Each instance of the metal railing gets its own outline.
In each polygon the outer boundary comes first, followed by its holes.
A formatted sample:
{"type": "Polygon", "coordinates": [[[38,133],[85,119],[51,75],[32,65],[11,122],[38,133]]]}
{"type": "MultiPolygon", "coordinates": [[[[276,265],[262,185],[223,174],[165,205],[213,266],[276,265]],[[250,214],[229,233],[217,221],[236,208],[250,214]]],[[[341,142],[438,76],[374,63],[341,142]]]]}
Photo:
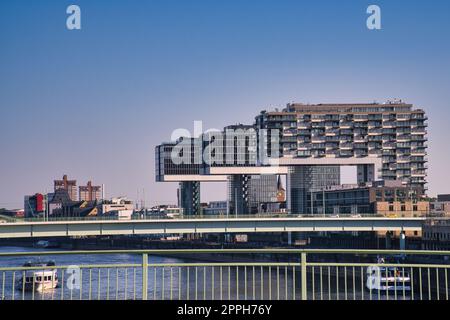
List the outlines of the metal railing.
{"type": "MultiPolygon", "coordinates": [[[[115,216],[100,216],[78,217],[74,216],[68,217],[47,217],[44,219],[43,217],[25,218],[7,217],[3,218],[3,223],[43,222],[88,221],[119,221],[142,220],[176,219],[231,219],[280,218],[296,219],[297,218],[338,218],[336,215],[331,214],[327,214],[324,216],[321,214],[293,214],[285,212],[278,213],[264,213],[240,215],[231,214],[211,215],[181,215],[173,217],[165,215],[152,214],[142,215],[134,215],[129,219],[120,219],[115,216]]],[[[368,213],[364,214],[339,214],[339,218],[394,218],[393,215],[389,216],[379,213],[368,213]]],[[[395,218],[408,218],[415,217],[407,212],[400,212],[395,213],[395,218]]],[[[418,214],[416,217],[426,217],[418,214]]]]}
{"type": "Polygon", "coordinates": [[[194,250],[131,250],[83,251],[0,252],[0,300],[62,300],[66,299],[89,300],[167,299],[206,300],[258,300],[262,299],[309,300],[449,300],[448,275],[450,251],[349,250],[253,249],[198,249],[194,250]],[[53,266],[26,267],[21,265],[29,257],[59,261],[53,266]],[[378,256],[402,258],[400,263],[371,263],[378,256]],[[41,285],[44,278],[52,269],[57,276],[45,278],[47,285],[41,285]],[[219,259],[227,262],[202,262],[203,259],[219,259]],[[189,262],[191,258],[201,262],[189,262]]]}

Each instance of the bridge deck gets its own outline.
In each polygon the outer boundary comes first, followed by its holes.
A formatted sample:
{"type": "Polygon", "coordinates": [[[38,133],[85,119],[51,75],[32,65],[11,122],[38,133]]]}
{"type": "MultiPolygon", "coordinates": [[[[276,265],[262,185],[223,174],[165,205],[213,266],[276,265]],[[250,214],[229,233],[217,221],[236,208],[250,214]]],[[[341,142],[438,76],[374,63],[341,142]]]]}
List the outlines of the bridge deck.
{"type": "Polygon", "coordinates": [[[161,219],[139,220],[107,220],[73,221],[26,222],[4,223],[0,224],[0,238],[39,237],[82,236],[115,235],[173,234],[192,233],[240,233],[263,232],[288,232],[343,231],[347,232],[356,231],[421,231],[425,218],[385,218],[381,217],[343,218],[327,218],[245,218],[191,219],[161,219]]]}

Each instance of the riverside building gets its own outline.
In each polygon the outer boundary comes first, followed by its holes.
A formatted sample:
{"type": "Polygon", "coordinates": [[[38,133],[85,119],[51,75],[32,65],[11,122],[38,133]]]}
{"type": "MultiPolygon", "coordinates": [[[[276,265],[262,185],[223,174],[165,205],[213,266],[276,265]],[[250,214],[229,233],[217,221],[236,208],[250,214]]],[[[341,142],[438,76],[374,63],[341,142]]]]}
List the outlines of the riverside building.
{"type": "MultiPolygon", "coordinates": [[[[288,212],[295,214],[307,213],[308,207],[308,196],[313,190],[340,184],[340,166],[357,166],[357,183],[364,183],[379,180],[395,180],[404,186],[426,191],[427,152],[426,137],[427,119],[425,112],[399,100],[382,103],[318,104],[291,103],[281,110],[262,111],[256,116],[254,124],[229,126],[220,132],[204,134],[200,137],[184,139],[187,147],[183,148],[179,141],[157,145],[155,154],[156,180],[161,182],[178,181],[181,186],[187,184],[194,185],[201,181],[229,181],[228,203],[231,203],[228,210],[236,210],[243,214],[250,213],[251,209],[246,205],[248,197],[246,191],[253,175],[286,175],[286,199],[288,212]],[[191,160],[187,162],[174,163],[174,154],[191,160]],[[243,191],[237,190],[236,185],[241,186],[243,191]]],[[[185,188],[187,197],[198,197],[199,188],[185,188]]],[[[193,202],[185,201],[185,207],[193,202]]]]}

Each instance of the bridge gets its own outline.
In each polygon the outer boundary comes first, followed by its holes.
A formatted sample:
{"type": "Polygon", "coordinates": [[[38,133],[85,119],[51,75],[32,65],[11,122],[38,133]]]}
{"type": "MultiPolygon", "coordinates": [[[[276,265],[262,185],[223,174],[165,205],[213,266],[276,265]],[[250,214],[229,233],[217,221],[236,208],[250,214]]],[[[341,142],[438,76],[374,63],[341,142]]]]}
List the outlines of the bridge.
{"type": "Polygon", "coordinates": [[[395,218],[381,217],[271,217],[241,217],[204,218],[150,219],[124,220],[73,220],[51,221],[28,221],[0,223],[0,238],[56,237],[79,236],[128,235],[163,234],[211,233],[242,233],[265,232],[333,232],[392,231],[421,231],[425,217],[399,217],[395,218]]]}

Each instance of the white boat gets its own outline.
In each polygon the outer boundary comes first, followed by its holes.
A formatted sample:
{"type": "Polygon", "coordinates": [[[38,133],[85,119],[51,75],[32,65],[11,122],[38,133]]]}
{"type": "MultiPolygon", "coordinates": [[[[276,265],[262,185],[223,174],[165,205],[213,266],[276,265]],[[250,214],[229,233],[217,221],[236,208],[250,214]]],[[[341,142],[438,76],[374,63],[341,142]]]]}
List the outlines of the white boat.
{"type": "Polygon", "coordinates": [[[367,276],[366,287],[370,290],[393,291],[404,291],[409,292],[411,289],[411,279],[409,273],[401,267],[369,266],[366,271],[367,276]]]}
{"type": "Polygon", "coordinates": [[[54,241],[42,240],[40,240],[35,243],[34,244],[33,246],[37,248],[55,248],[59,247],[58,243],[54,241]]]}
{"type": "Polygon", "coordinates": [[[23,267],[30,267],[34,268],[38,267],[42,267],[42,269],[38,268],[39,269],[26,270],[24,276],[22,276],[18,283],[19,288],[23,288],[27,291],[33,291],[44,292],[47,290],[52,290],[58,286],[58,280],[57,269],[51,267],[55,267],[55,263],[51,261],[47,262],[28,262],[23,265],[23,267]]]}

